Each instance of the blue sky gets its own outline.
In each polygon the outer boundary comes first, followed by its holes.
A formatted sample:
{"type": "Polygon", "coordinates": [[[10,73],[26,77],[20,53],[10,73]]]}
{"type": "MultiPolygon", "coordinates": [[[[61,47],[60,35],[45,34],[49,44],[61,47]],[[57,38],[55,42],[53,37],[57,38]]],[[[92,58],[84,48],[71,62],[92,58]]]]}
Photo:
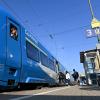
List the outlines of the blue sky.
{"type": "MultiPolygon", "coordinates": [[[[9,11],[12,15],[16,17],[16,18],[25,28],[31,32],[33,32],[33,35],[59,60],[70,72],[74,68],[78,71],[83,72],[83,66],[84,65],[80,64],[80,59],[79,52],[81,51],[93,49],[96,47],[97,39],[96,37],[86,39],[86,30],[89,29],[90,29],[90,24],[92,19],[90,11],[88,4],[88,0],[0,0],[0,6],[1,6],[9,11]],[[50,35],[54,36],[52,37],[54,38],[50,38],[50,35]]],[[[100,19],[100,15],[99,11],[100,7],[100,0],[91,0],[92,5],[93,7],[94,13],[97,19],[100,19]]]]}

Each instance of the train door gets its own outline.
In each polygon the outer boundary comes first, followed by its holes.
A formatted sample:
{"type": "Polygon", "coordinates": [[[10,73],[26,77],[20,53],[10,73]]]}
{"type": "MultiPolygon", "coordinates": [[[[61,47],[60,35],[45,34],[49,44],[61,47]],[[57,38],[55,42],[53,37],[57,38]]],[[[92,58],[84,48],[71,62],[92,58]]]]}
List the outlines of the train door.
{"type": "Polygon", "coordinates": [[[15,22],[8,18],[7,19],[7,54],[6,65],[8,66],[9,74],[12,74],[10,75],[9,76],[13,75],[11,76],[13,76],[17,79],[14,80],[18,81],[19,79],[20,74],[21,62],[21,35],[20,37],[21,33],[20,26],[15,22]]]}
{"type": "Polygon", "coordinates": [[[59,67],[59,63],[60,62],[56,61],[56,72],[59,73],[59,69],[60,65],[59,67]]]}

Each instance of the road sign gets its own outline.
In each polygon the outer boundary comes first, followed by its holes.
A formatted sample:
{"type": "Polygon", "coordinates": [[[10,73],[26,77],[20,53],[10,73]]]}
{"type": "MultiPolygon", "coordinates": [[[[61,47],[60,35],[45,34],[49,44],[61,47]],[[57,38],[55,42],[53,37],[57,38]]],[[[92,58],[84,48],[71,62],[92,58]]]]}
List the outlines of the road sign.
{"type": "Polygon", "coordinates": [[[96,36],[100,35],[100,28],[95,28],[93,29],[88,29],[86,30],[86,34],[87,38],[95,37],[96,36]]]}
{"type": "Polygon", "coordinates": [[[100,35],[100,27],[98,27],[94,29],[94,32],[98,35],[100,35]]]}

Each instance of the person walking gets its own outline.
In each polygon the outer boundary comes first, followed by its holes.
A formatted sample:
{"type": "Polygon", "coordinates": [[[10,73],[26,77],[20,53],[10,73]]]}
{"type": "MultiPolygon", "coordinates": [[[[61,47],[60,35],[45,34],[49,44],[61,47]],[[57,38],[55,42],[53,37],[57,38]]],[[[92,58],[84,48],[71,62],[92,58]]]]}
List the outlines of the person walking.
{"type": "Polygon", "coordinates": [[[74,79],[75,82],[77,82],[79,77],[79,73],[74,69],[73,70],[73,74],[72,75],[74,79]]]}
{"type": "Polygon", "coordinates": [[[70,75],[68,71],[66,71],[66,85],[70,85],[70,75]]]}

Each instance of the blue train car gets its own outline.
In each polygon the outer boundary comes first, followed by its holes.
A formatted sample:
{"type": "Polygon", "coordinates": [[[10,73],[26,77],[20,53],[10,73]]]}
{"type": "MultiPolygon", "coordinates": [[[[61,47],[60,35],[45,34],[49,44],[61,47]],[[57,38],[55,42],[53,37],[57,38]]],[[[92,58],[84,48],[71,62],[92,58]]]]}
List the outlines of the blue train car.
{"type": "Polygon", "coordinates": [[[32,34],[33,33],[30,33],[20,24],[14,19],[11,15],[1,8],[0,9],[0,48],[1,46],[0,51],[0,88],[9,87],[15,87],[19,85],[20,84],[29,84],[34,83],[39,84],[37,83],[46,84],[52,85],[59,84],[58,73],[60,68],[60,71],[64,71],[63,70],[61,65],[59,69],[59,66],[58,61],[42,46],[40,42],[35,39],[32,34]]]}

